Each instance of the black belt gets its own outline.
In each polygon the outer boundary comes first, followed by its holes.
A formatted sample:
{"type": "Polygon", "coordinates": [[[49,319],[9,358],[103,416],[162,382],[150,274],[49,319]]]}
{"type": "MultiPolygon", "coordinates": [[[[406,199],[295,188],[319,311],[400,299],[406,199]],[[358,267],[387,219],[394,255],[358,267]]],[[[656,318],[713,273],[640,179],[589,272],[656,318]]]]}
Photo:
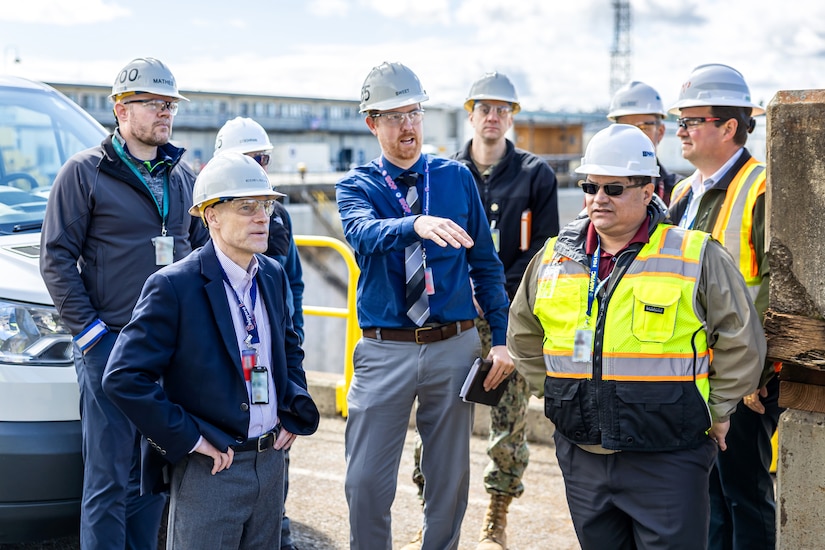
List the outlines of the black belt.
{"type": "Polygon", "coordinates": [[[262,452],[273,447],[275,441],[280,430],[278,426],[272,430],[257,437],[247,439],[245,442],[231,446],[235,452],[253,451],[262,452]]]}
{"type": "Polygon", "coordinates": [[[363,336],[370,339],[410,342],[414,342],[418,344],[427,344],[447,339],[452,337],[462,332],[474,327],[474,320],[465,320],[440,325],[430,326],[425,326],[418,328],[400,329],[396,329],[373,327],[363,329],[363,336]]]}

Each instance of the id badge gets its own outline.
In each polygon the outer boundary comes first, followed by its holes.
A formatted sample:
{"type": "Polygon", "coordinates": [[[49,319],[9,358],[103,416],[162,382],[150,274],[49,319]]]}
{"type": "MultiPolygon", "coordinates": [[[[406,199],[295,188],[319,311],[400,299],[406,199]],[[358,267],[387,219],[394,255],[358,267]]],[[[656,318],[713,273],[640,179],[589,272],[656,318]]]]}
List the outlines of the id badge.
{"type": "Polygon", "coordinates": [[[251,370],[251,381],[252,403],[255,404],[268,404],[268,379],[266,367],[257,366],[251,370]]]}
{"type": "Polygon", "coordinates": [[[576,329],[573,351],[572,361],[574,362],[587,363],[591,361],[591,354],[593,334],[592,330],[586,329],[576,329]]]}
{"type": "Polygon", "coordinates": [[[491,235],[494,246],[496,252],[497,254],[500,250],[500,230],[497,228],[492,228],[491,231],[491,235]]]}
{"type": "Polygon", "coordinates": [[[152,241],[155,247],[155,251],[156,265],[169,265],[173,263],[174,259],[174,237],[170,236],[159,236],[152,239],[152,241]]]}
{"type": "Polygon", "coordinates": [[[433,276],[431,267],[427,267],[424,274],[425,282],[425,288],[427,295],[435,295],[435,290],[433,276]]]}

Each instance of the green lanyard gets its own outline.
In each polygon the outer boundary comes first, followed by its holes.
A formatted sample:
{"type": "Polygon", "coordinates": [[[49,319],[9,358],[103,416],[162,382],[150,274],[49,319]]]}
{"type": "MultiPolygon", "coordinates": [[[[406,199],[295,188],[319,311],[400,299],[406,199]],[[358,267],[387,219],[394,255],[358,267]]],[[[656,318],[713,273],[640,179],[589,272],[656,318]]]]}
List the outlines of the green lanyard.
{"type": "Polygon", "coordinates": [[[163,183],[163,203],[162,210],[156,199],[154,194],[142,174],[134,164],[131,158],[125,151],[117,138],[113,136],[112,143],[116,152],[143,184],[148,191],[162,219],[162,223],[161,236],[166,236],[167,232],[166,224],[168,217],[168,174],[164,174],[163,183]]]}

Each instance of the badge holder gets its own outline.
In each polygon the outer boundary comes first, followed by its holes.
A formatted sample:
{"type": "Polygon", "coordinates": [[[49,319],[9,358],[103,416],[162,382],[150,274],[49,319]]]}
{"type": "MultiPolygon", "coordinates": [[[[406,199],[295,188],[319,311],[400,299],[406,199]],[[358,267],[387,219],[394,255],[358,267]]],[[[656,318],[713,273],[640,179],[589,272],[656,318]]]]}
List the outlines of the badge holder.
{"type": "Polygon", "coordinates": [[[174,259],[174,237],[170,236],[157,236],[152,239],[152,242],[155,248],[156,265],[169,265],[173,263],[174,259]]]}
{"type": "Polygon", "coordinates": [[[593,332],[589,327],[585,326],[586,327],[576,330],[573,351],[572,361],[579,363],[589,363],[591,360],[591,354],[593,338],[593,332]]]}
{"type": "Polygon", "coordinates": [[[266,367],[256,366],[251,370],[251,380],[252,402],[254,404],[268,404],[268,379],[266,367]]]}

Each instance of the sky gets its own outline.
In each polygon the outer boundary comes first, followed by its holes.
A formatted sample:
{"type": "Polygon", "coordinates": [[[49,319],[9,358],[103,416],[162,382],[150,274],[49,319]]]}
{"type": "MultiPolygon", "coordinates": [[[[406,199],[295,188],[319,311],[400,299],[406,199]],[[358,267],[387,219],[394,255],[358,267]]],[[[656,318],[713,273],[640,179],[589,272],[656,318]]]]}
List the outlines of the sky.
{"type": "MultiPolygon", "coordinates": [[[[401,61],[418,75],[433,104],[461,106],[473,81],[486,72],[496,70],[513,80],[524,110],[587,112],[608,107],[610,100],[610,53],[614,43],[613,0],[145,0],[138,2],[127,0],[4,0],[0,15],[0,47],[3,53],[2,72],[49,82],[110,85],[121,68],[135,57],[150,56],[164,61],[174,74],[181,90],[247,93],[359,100],[361,86],[370,69],[386,61],[401,61]]],[[[810,0],[631,0],[630,80],[642,80],[658,90],[667,108],[677,100],[680,87],[695,66],[705,63],[725,63],[741,71],[749,85],[753,101],[767,105],[778,90],[825,88],[825,1],[810,0]]]]}

